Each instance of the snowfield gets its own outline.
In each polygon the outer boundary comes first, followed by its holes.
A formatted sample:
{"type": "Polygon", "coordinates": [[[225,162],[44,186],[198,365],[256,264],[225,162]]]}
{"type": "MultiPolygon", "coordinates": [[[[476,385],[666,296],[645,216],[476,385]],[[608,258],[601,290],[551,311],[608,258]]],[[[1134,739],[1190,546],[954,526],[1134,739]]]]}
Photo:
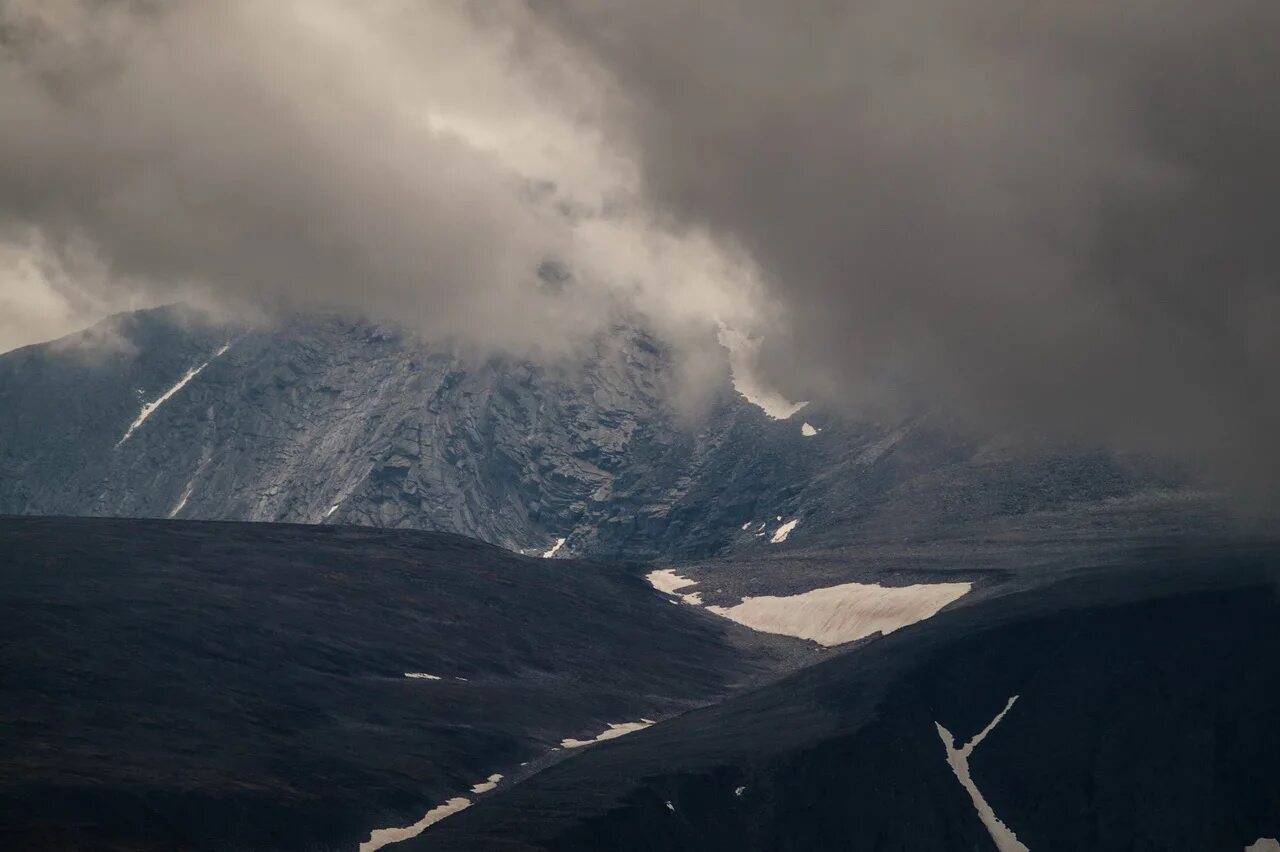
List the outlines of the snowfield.
{"type": "Polygon", "coordinates": [[[731,607],[708,606],[709,611],[758,631],[808,639],[829,647],[853,641],[878,633],[885,634],[933,616],[945,606],[961,597],[970,590],[971,584],[966,582],[889,587],[872,584],[851,583],[817,589],[794,596],[745,597],[739,605],[731,607]]]}
{"type": "MultiPolygon", "coordinates": [[[[885,634],[931,617],[946,606],[969,592],[972,584],[962,582],[891,587],[874,584],[850,583],[816,589],[796,595],[747,597],[735,606],[706,606],[708,611],[757,631],[810,640],[828,647],[843,644],[878,633],[885,634]]],[[[700,594],[679,591],[698,585],[697,581],[679,575],[672,569],[661,569],[648,573],[647,580],[658,591],[678,597],[694,607],[703,605],[700,594]]]]}

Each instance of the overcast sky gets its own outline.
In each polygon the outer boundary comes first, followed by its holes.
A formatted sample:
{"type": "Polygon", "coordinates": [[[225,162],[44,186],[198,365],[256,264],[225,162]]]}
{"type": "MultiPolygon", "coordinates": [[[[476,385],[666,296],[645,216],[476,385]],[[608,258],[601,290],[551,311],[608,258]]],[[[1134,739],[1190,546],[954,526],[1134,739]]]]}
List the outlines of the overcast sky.
{"type": "Polygon", "coordinates": [[[1005,0],[696,0],[495,0],[483,2],[8,0],[0,11],[0,347],[62,331],[108,310],[193,294],[231,309],[338,308],[409,323],[427,333],[520,352],[555,351],[600,328],[619,310],[639,311],[671,335],[720,324],[759,338],[764,375],[790,396],[834,399],[856,410],[947,408],[988,427],[1159,453],[1194,464],[1254,495],[1273,490],[1280,468],[1277,215],[1280,108],[1275,97],[1280,4],[1258,0],[1048,0],[1036,4],[1005,0]],[[540,284],[535,270],[550,259],[574,271],[568,291],[540,284]]]}

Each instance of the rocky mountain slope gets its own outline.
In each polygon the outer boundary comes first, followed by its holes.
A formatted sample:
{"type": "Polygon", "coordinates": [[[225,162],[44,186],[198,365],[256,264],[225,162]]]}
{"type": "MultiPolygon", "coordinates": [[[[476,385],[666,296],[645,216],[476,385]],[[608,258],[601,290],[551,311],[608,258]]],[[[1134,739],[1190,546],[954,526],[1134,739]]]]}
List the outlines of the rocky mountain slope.
{"type": "Polygon", "coordinates": [[[682,405],[678,374],[669,348],[639,328],[622,324],[579,359],[549,367],[502,356],[476,360],[393,329],[333,318],[299,317],[263,330],[213,327],[186,320],[177,307],[125,314],[81,335],[0,355],[0,513],[97,515],[351,524],[460,532],[519,552],[652,558],[686,558],[863,539],[919,540],[999,518],[1036,526],[1042,517],[1151,510],[1185,515],[1183,496],[1170,497],[1166,480],[1087,452],[1026,457],[996,442],[974,440],[928,416],[887,426],[849,420],[812,406],[787,420],[774,420],[734,391],[727,358],[713,387],[697,406],[682,405]]]}

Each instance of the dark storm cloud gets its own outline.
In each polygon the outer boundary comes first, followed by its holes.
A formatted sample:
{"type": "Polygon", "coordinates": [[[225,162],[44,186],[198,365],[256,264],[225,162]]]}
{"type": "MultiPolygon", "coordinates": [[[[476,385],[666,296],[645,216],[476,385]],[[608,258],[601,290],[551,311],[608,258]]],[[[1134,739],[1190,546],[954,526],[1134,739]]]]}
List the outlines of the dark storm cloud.
{"type": "Polygon", "coordinates": [[[0,321],[0,350],[111,310],[180,298],[253,313],[281,308],[349,310],[484,348],[558,354],[609,326],[619,313],[639,313],[671,336],[704,339],[718,321],[750,326],[757,304],[741,261],[695,233],[668,234],[635,202],[634,169],[600,142],[598,73],[580,64],[516,2],[365,0],[9,0],[0,3],[0,280],[11,321],[0,321]],[[536,271],[549,260],[574,270],[570,288],[542,287],[536,271]]]}
{"type": "Polygon", "coordinates": [[[8,244],[38,245],[61,260],[74,253],[98,260],[106,286],[151,291],[161,298],[182,294],[183,288],[212,290],[223,301],[264,306],[357,308],[441,334],[464,332],[477,342],[535,343],[540,319],[567,311],[534,285],[537,265],[563,248],[567,230],[531,201],[523,178],[498,156],[439,123],[437,110],[471,83],[477,99],[502,72],[499,49],[466,42],[473,32],[459,4],[434,4],[430,15],[410,14],[391,3],[281,2],[152,3],[82,0],[11,0],[0,5],[0,233],[8,244]]]}
{"type": "Polygon", "coordinates": [[[614,139],[640,162],[643,186],[653,203],[681,222],[703,224],[746,247],[785,309],[786,334],[769,341],[774,377],[812,382],[804,391],[854,401],[954,406],[989,425],[1167,453],[1264,490],[1280,475],[1278,310],[1280,110],[1279,3],[1248,0],[1140,0],[1136,2],[973,0],[793,0],[650,0],[533,0],[533,8],[611,75],[614,139]]]}
{"type": "Polygon", "coordinates": [[[347,308],[493,347],[553,348],[604,327],[619,305],[671,329],[720,323],[763,340],[764,367],[783,393],[843,400],[859,412],[884,403],[959,411],[987,427],[1164,453],[1265,492],[1280,475],[1277,318],[1280,104],[1274,96],[1280,5],[1272,1],[905,0],[515,0],[481,3],[458,0],[221,0],[9,0],[0,3],[0,265],[5,309],[62,323],[103,308],[194,292],[225,305],[347,308]],[[575,271],[570,295],[537,285],[535,270],[550,257],[575,271]]]}

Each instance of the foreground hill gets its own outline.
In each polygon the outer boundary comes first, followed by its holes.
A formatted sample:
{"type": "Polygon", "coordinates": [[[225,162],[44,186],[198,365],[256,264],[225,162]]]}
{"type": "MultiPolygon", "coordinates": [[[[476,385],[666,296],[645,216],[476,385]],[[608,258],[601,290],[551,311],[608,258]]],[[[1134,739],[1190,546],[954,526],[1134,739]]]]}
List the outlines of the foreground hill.
{"type": "Polygon", "coordinates": [[[1280,547],[1193,539],[943,541],[891,554],[886,547],[788,550],[758,561],[715,560],[665,568],[522,557],[455,535],[345,527],[109,519],[0,518],[0,848],[43,850],[361,850],[625,850],[1234,849],[1280,833],[1280,547]],[[817,644],[755,631],[808,615],[823,621],[817,644]],[[922,609],[910,600],[916,589],[932,600],[922,609]],[[814,591],[846,597],[814,603],[814,591]]]}
{"type": "Polygon", "coordinates": [[[560,764],[443,822],[402,850],[558,850],[651,850],[836,852],[840,850],[1062,850],[1273,850],[1280,826],[1280,547],[1202,543],[1133,549],[1123,563],[1084,563],[1037,588],[991,595],[971,606],[956,608],[714,707],[701,709],[560,764]]]}
{"type": "Polygon", "coordinates": [[[562,739],[591,739],[615,724],[660,719],[723,696],[777,666],[786,642],[763,643],[732,623],[683,607],[670,606],[627,566],[525,558],[456,535],[330,527],[99,519],[3,518],[0,529],[0,848],[20,850],[116,849],[121,850],[355,850],[375,828],[411,825],[431,807],[502,774],[498,788],[564,754],[562,739]]]}

